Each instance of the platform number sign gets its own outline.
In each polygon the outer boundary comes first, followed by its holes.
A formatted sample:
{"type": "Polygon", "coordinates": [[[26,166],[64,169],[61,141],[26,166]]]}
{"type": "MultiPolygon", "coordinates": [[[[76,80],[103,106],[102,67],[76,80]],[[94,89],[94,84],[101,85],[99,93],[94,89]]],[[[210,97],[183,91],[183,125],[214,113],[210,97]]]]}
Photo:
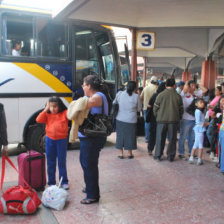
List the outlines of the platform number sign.
{"type": "Polygon", "coordinates": [[[137,50],[154,50],[155,48],[155,33],[153,32],[142,31],[138,31],[137,34],[137,45],[136,43],[137,50]]]}

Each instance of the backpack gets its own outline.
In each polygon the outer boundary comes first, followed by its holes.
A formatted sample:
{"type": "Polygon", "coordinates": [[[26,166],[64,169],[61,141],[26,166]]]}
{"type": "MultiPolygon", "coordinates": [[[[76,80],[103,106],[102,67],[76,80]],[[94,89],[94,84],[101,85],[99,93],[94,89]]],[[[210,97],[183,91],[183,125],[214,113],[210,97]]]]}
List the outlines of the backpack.
{"type": "Polygon", "coordinates": [[[186,112],[193,116],[195,116],[195,111],[197,108],[195,104],[197,99],[197,98],[194,97],[194,98],[190,105],[186,108],[186,112]]]}
{"type": "Polygon", "coordinates": [[[0,201],[0,213],[9,214],[31,214],[35,212],[40,204],[41,204],[41,201],[38,196],[36,191],[29,186],[26,182],[24,179],[24,183],[25,182],[27,186],[23,186],[19,185],[20,186],[14,186],[10,188],[3,193],[2,188],[3,188],[3,184],[5,171],[5,160],[7,160],[12,167],[18,172],[16,168],[12,162],[8,157],[3,156],[2,159],[2,168],[1,183],[1,187],[2,195],[0,201]]]}

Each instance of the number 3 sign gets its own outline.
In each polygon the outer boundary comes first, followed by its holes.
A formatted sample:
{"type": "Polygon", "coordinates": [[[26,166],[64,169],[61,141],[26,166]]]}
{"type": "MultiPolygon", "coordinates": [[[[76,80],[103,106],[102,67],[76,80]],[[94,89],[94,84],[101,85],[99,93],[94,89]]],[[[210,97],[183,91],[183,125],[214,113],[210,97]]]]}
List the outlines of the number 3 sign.
{"type": "Polygon", "coordinates": [[[136,46],[137,50],[154,50],[155,46],[155,33],[153,32],[141,31],[137,31],[137,42],[136,46]]]}

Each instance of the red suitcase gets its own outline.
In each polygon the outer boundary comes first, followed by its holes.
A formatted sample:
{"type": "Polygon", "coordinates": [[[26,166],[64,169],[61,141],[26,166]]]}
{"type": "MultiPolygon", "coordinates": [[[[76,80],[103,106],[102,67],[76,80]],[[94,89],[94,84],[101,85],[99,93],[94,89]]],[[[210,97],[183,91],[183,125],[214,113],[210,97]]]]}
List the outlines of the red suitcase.
{"type": "Polygon", "coordinates": [[[19,185],[25,186],[23,179],[22,180],[21,175],[27,182],[33,188],[37,190],[44,190],[44,188],[46,184],[46,180],[45,163],[45,155],[35,151],[31,150],[29,152],[23,153],[18,156],[19,179],[19,185]]]}

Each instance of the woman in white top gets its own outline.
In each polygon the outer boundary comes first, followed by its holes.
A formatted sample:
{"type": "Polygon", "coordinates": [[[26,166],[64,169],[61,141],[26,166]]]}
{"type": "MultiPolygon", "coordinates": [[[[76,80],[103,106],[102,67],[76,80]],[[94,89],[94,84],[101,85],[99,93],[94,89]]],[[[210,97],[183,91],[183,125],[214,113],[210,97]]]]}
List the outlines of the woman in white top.
{"type": "Polygon", "coordinates": [[[137,149],[136,138],[137,115],[137,111],[141,111],[141,103],[138,94],[134,93],[134,92],[136,88],[136,82],[134,81],[129,81],[127,85],[127,90],[118,92],[115,99],[113,103],[117,103],[119,104],[119,108],[118,113],[116,117],[116,131],[117,135],[116,140],[116,148],[120,150],[120,155],[118,156],[120,159],[124,159],[123,153],[123,149],[128,151],[128,158],[130,159],[134,158],[132,151],[133,150],[137,149]]]}

